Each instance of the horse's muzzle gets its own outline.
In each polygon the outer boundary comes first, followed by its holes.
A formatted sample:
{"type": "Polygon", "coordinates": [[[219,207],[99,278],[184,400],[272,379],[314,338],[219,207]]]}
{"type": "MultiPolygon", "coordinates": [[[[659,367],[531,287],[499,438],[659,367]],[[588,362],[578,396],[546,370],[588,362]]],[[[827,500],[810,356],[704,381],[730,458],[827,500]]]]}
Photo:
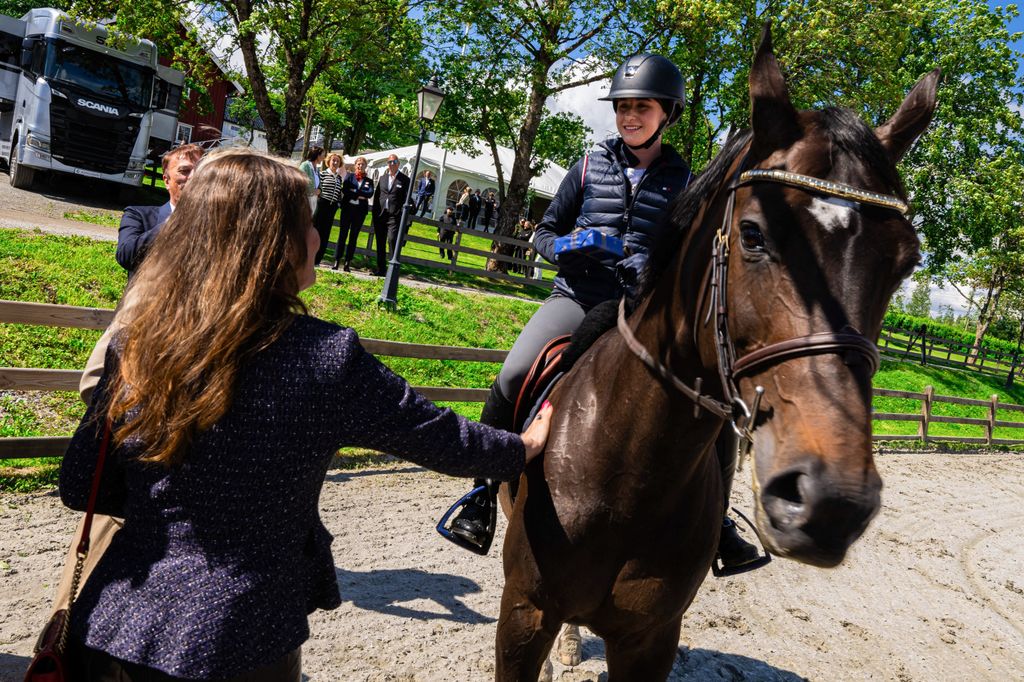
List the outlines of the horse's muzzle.
{"type": "Polygon", "coordinates": [[[834,567],[842,561],[849,546],[861,535],[880,506],[881,479],[873,467],[858,481],[836,480],[819,457],[810,457],[774,475],[763,485],[757,512],[759,532],[772,553],[820,567],[834,567]]]}

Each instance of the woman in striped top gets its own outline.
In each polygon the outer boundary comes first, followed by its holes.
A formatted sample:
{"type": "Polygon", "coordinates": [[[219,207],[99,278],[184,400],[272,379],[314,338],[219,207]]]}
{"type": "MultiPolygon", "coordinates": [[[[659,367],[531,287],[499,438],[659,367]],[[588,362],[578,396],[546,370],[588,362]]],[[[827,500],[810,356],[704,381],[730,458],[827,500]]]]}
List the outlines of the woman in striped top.
{"type": "MultiPolygon", "coordinates": [[[[320,245],[315,258],[315,264],[319,265],[326,250],[335,216],[340,205],[341,190],[343,175],[341,171],[342,167],[342,157],[336,153],[331,153],[327,158],[327,170],[321,174],[320,188],[314,220],[314,224],[320,238],[320,245]]],[[[336,252],[340,250],[340,245],[336,248],[336,252]]]]}

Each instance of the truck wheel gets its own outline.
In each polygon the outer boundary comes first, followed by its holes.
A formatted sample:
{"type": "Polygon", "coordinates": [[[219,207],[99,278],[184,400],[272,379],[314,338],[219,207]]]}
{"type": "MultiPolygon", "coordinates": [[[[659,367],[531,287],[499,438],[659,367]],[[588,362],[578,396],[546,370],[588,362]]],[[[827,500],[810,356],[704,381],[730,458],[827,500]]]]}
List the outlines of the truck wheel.
{"type": "Polygon", "coordinates": [[[34,177],[34,169],[25,167],[21,165],[17,157],[17,140],[15,139],[12,144],[12,148],[8,162],[10,181],[12,187],[20,189],[27,189],[31,187],[34,177]]]}

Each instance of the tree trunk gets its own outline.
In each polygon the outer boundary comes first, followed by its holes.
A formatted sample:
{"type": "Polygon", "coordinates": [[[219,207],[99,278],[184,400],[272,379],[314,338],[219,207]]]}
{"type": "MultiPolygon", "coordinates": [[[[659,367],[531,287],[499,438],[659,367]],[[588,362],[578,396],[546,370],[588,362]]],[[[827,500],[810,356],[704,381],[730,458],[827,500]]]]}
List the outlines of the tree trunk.
{"type": "MultiPolygon", "coordinates": [[[[525,204],[529,183],[532,178],[530,160],[544,109],[544,102],[549,93],[546,82],[549,65],[538,62],[533,66],[532,81],[527,112],[521,128],[515,152],[515,160],[505,199],[499,212],[496,234],[504,236],[513,236],[521,212],[525,204]]],[[[487,269],[491,271],[507,269],[507,264],[493,260],[487,262],[487,269]]],[[[512,250],[512,246],[502,245],[494,251],[510,256],[512,250]]]]}
{"type": "Polygon", "coordinates": [[[365,137],[366,127],[366,120],[362,112],[356,112],[352,125],[348,130],[345,138],[344,147],[344,153],[349,156],[357,156],[360,148],[365,137]]]}
{"type": "Polygon", "coordinates": [[[1014,383],[1014,378],[1016,370],[1020,362],[1021,354],[1022,341],[1024,341],[1024,313],[1020,313],[1019,320],[1018,338],[1010,369],[1004,384],[1007,389],[1012,388],[1014,383]]]}
{"type": "Polygon", "coordinates": [[[311,102],[307,107],[303,135],[303,141],[300,156],[301,159],[305,159],[308,155],[310,147],[310,140],[312,127],[313,113],[313,106],[311,102]]]}
{"type": "Polygon", "coordinates": [[[702,91],[704,76],[704,72],[701,71],[693,75],[694,88],[689,101],[687,103],[689,110],[689,114],[687,122],[686,138],[687,142],[683,150],[680,150],[680,154],[685,162],[692,167],[692,160],[695,141],[695,131],[702,112],[702,91]]]}
{"type": "Polygon", "coordinates": [[[976,364],[981,351],[983,339],[994,318],[1002,290],[1002,282],[1003,278],[1001,273],[996,273],[985,295],[984,301],[979,307],[978,319],[975,331],[975,338],[967,360],[967,364],[976,364]]]}

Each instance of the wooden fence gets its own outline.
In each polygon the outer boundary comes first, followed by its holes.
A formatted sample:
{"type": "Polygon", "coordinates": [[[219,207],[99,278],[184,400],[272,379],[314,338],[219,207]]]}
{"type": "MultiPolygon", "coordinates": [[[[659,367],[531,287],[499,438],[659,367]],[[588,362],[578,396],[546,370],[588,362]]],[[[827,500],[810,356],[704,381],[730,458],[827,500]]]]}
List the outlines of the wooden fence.
{"type": "MultiPolygon", "coordinates": [[[[539,258],[529,242],[519,239],[497,235],[480,230],[444,225],[456,233],[454,243],[444,243],[436,239],[427,238],[407,233],[405,241],[455,253],[451,262],[429,260],[409,256],[404,252],[401,257],[401,263],[472,275],[547,289],[553,288],[550,280],[540,279],[543,271],[557,271],[557,267],[539,258]],[[523,269],[521,273],[492,271],[458,264],[459,254],[470,254],[496,260],[523,269]],[[462,245],[463,235],[471,235],[496,243],[517,247],[528,256],[524,258],[496,253],[490,250],[477,249],[462,245]]],[[[356,247],[356,253],[370,258],[371,262],[375,262],[374,234],[371,226],[363,225],[360,236],[365,236],[365,245],[356,247]]],[[[437,221],[423,217],[414,217],[414,221],[435,228],[439,225],[437,221]]],[[[338,248],[334,241],[327,244],[332,249],[338,248]]],[[[336,219],[335,226],[340,225],[336,219]]]]}
{"type": "MultiPolygon", "coordinates": [[[[895,440],[954,441],[995,445],[1022,444],[1024,439],[996,439],[993,434],[996,428],[1024,429],[1024,421],[1005,421],[998,418],[998,410],[1024,412],[1024,406],[998,402],[996,395],[987,401],[935,395],[929,386],[925,394],[874,388],[875,397],[894,397],[921,401],[920,413],[875,413],[872,418],[877,421],[906,421],[919,423],[918,432],[913,435],[875,435],[874,440],[895,440]],[[929,425],[936,423],[952,423],[985,427],[985,437],[936,437],[928,433],[929,425]],[[987,418],[948,417],[933,414],[932,405],[941,402],[984,407],[988,409],[987,418]]],[[[109,326],[114,310],[0,300],[0,323],[68,327],[100,330],[109,326]]],[[[449,360],[502,363],[508,353],[504,350],[415,344],[362,338],[363,347],[374,355],[432,360],[449,360]]],[[[0,367],[0,390],[77,391],[81,372],[77,370],[0,367]]],[[[0,437],[0,461],[16,458],[62,456],[71,437],[0,437]]],[[[432,400],[458,402],[483,402],[488,394],[488,389],[432,387],[417,386],[416,390],[432,400]]]]}
{"type": "Polygon", "coordinates": [[[1006,376],[1012,372],[1016,374],[1021,359],[1019,354],[1000,351],[983,347],[974,362],[969,362],[972,344],[961,341],[931,335],[920,331],[899,328],[883,327],[878,344],[883,355],[898,360],[918,360],[922,364],[933,364],[937,366],[971,370],[995,376],[1006,376]]]}

